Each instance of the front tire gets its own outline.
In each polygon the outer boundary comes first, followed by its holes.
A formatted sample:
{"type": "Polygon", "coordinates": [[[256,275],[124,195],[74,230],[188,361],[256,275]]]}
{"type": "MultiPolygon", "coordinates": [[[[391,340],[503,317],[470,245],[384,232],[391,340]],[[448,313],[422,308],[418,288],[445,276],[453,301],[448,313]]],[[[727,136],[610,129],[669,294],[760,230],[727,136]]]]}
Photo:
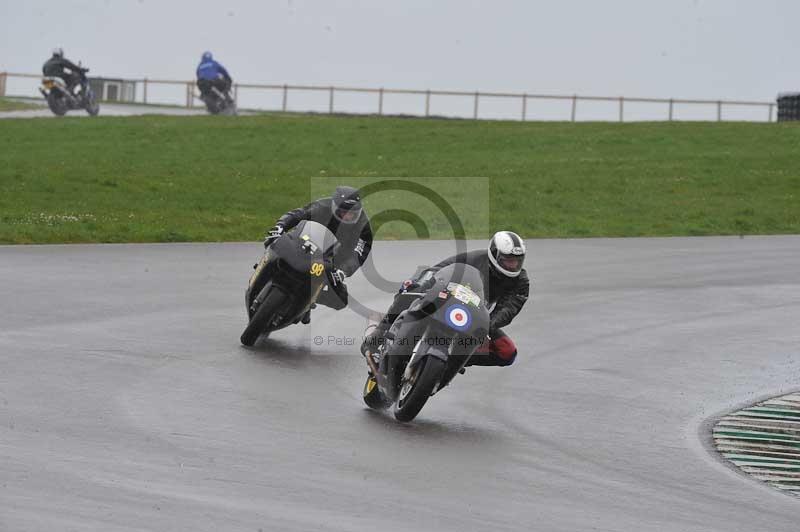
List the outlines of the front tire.
{"type": "Polygon", "coordinates": [[[272,285],[264,300],[250,320],[240,338],[242,344],[249,347],[254,345],[257,339],[263,334],[266,327],[272,320],[276,311],[280,309],[285,300],[285,295],[282,289],[272,285]]]}
{"type": "Polygon", "coordinates": [[[96,97],[93,92],[90,92],[87,97],[87,102],[86,109],[87,113],[91,116],[97,116],[99,112],[100,108],[99,104],[97,101],[96,97]]]}
{"type": "Polygon", "coordinates": [[[445,368],[445,361],[428,354],[418,363],[412,383],[403,379],[401,386],[401,392],[394,410],[395,419],[402,422],[409,422],[415,418],[427,401],[441,377],[445,368]]]}

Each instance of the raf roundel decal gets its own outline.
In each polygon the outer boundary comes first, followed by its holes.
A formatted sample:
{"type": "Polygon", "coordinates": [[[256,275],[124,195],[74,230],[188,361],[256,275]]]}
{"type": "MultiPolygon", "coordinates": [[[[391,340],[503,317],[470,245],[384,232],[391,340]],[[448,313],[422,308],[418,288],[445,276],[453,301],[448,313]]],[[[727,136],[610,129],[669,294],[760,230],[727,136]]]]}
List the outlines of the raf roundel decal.
{"type": "Polygon", "coordinates": [[[459,305],[452,305],[446,312],[447,324],[458,330],[466,330],[469,326],[471,322],[471,315],[469,311],[466,307],[459,305]]]}

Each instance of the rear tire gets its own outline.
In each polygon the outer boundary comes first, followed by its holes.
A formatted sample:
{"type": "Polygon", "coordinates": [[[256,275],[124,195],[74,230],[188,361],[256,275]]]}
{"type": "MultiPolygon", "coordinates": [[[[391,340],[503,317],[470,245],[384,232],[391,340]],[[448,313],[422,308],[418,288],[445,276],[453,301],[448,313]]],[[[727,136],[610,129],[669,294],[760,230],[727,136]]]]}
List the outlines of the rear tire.
{"type": "Polygon", "coordinates": [[[282,306],[285,300],[284,290],[272,285],[264,300],[250,320],[240,338],[242,344],[249,347],[254,345],[257,339],[263,334],[266,327],[272,320],[276,311],[282,306]]]}
{"type": "Polygon", "coordinates": [[[384,394],[380,390],[373,376],[369,376],[365,383],[362,396],[366,405],[371,408],[377,410],[384,410],[391,406],[392,401],[386,398],[384,394]]]}
{"type": "Polygon", "coordinates": [[[224,107],[224,102],[217,97],[214,93],[209,93],[204,97],[204,101],[208,112],[213,115],[218,115],[223,111],[224,107]]]}
{"type": "Polygon", "coordinates": [[[68,110],[68,106],[64,98],[60,97],[57,92],[51,91],[47,97],[47,102],[50,109],[56,116],[61,116],[65,115],[68,110]]]}
{"type": "Polygon", "coordinates": [[[221,113],[222,114],[226,116],[236,116],[237,114],[237,108],[235,102],[226,102],[226,104],[224,108],[221,113]]]}
{"type": "Polygon", "coordinates": [[[394,410],[395,419],[402,422],[408,422],[414,419],[421,410],[430,396],[443,373],[445,368],[445,361],[427,354],[418,364],[416,371],[416,377],[409,391],[404,394],[402,390],[407,384],[404,378],[401,387],[401,393],[394,410]]]}

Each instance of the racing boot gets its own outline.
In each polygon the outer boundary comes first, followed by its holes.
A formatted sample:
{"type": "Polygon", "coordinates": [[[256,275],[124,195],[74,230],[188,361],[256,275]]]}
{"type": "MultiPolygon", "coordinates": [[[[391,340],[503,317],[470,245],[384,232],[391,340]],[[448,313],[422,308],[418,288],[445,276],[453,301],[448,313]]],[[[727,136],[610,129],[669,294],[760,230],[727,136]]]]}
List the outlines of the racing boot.
{"type": "Polygon", "coordinates": [[[311,310],[315,308],[316,308],[316,304],[312,303],[310,307],[302,317],[301,319],[301,323],[304,324],[309,324],[310,322],[310,318],[311,310]]]}
{"type": "Polygon", "coordinates": [[[372,331],[365,335],[364,339],[360,348],[361,354],[365,357],[372,353],[377,353],[382,342],[385,334],[388,329],[390,324],[386,323],[385,324],[383,319],[382,321],[372,327],[372,331]]]}

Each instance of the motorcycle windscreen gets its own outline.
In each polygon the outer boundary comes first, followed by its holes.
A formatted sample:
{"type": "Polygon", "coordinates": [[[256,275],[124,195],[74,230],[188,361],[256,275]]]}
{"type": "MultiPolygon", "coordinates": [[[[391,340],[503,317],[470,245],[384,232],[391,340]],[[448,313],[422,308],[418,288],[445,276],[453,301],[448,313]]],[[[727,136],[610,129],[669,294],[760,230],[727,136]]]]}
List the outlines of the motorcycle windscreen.
{"type": "Polygon", "coordinates": [[[444,267],[435,273],[435,278],[450,289],[452,285],[460,285],[464,288],[464,292],[471,292],[483,301],[484,299],[484,291],[483,280],[478,269],[470,265],[461,263],[455,263],[444,267]]]}
{"type": "Polygon", "coordinates": [[[321,255],[327,258],[332,257],[339,245],[338,239],[327,227],[317,222],[309,221],[301,221],[294,230],[302,240],[313,243],[320,251],[321,255]]]}

